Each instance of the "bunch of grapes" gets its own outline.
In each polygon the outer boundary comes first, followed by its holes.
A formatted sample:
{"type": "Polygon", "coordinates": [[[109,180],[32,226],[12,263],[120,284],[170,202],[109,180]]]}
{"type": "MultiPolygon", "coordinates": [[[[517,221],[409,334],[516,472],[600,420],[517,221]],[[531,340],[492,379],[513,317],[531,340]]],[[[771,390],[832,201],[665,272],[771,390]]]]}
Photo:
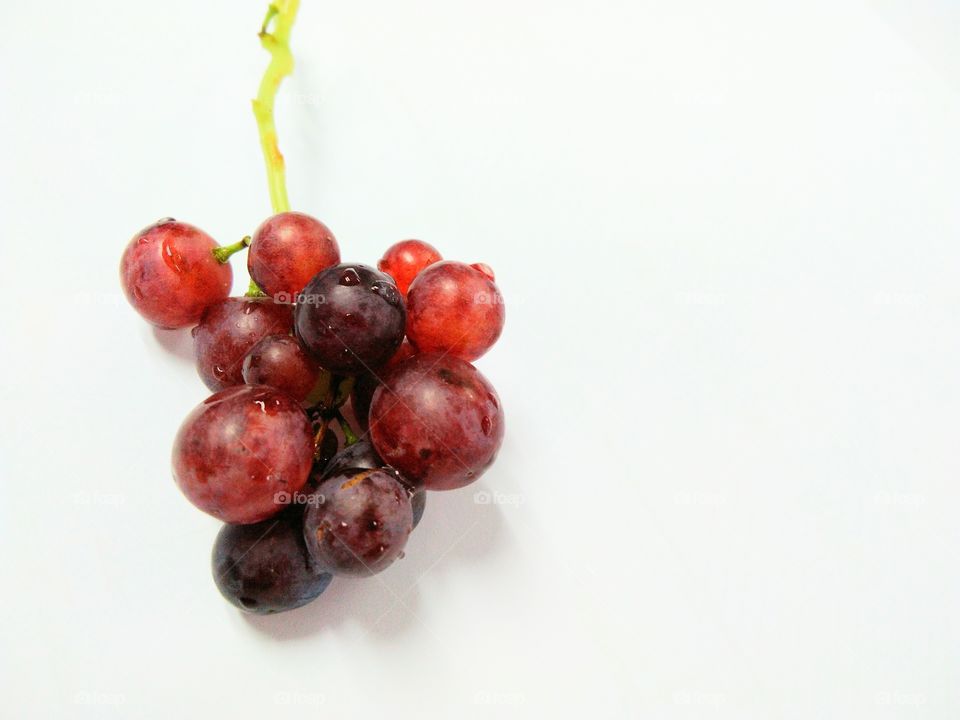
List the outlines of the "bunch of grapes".
{"type": "Polygon", "coordinates": [[[215,584],[229,601],[247,612],[272,613],[299,607],[321,594],[335,575],[365,576],[380,572],[401,556],[408,537],[424,512],[427,491],[458,489],[476,480],[494,460],[504,435],[503,409],[494,387],[472,364],[498,340],[504,323],[504,304],[488,265],[444,261],[433,246],[415,239],[388,247],[377,268],[341,261],[338,243],[325,224],[301,212],[281,212],[265,220],[250,238],[223,248],[197,227],[167,218],[141,231],[129,242],[121,262],[121,282],[129,302],[147,321],[164,328],[193,327],[196,367],[211,394],[186,417],[177,433],[172,454],[173,478],[193,505],[226,523],[216,539],[212,561],[215,584]],[[228,257],[247,248],[251,290],[243,297],[229,297],[233,276],[228,257]]]}

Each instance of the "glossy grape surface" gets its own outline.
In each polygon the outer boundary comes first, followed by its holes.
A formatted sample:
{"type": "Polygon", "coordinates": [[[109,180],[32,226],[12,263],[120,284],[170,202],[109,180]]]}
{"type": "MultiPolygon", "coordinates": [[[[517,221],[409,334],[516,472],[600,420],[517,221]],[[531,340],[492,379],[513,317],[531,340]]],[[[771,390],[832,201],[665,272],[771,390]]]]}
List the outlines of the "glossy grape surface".
{"type": "Polygon", "coordinates": [[[248,271],[261,290],[267,295],[281,302],[292,303],[300,292],[317,273],[340,262],[340,250],[332,232],[320,221],[305,213],[290,211],[276,214],[262,223],[253,234],[248,254],[248,271]]]}
{"type": "Polygon", "coordinates": [[[306,604],[321,594],[332,580],[332,575],[318,570],[307,551],[303,535],[303,507],[292,507],[276,516],[252,525],[225,525],[217,535],[212,554],[212,571],[215,582],[222,595],[235,606],[247,612],[258,614],[271,614],[293,609],[306,604]]]}
{"type": "Polygon", "coordinates": [[[285,392],[299,401],[304,402],[317,385],[320,368],[316,362],[302,347],[295,337],[288,335],[272,335],[264,338],[251,348],[244,358],[242,369],[243,380],[248,384],[256,384],[269,385],[285,392]]]}
{"type": "Polygon", "coordinates": [[[430,490],[443,490],[461,487],[475,481],[494,460],[504,435],[504,419],[499,399],[494,388],[479,371],[466,361],[448,355],[418,354],[401,363],[387,373],[383,384],[375,392],[370,411],[370,435],[375,449],[383,460],[400,471],[405,478],[430,490]]]}
{"type": "Polygon", "coordinates": [[[292,326],[292,306],[273,302],[270,298],[231,297],[220,301],[212,306],[204,313],[198,326],[193,330],[196,367],[204,383],[212,390],[216,391],[245,382],[242,374],[244,359],[249,350],[261,340],[270,335],[289,334],[292,326]]]}
{"type": "Polygon", "coordinates": [[[181,490],[195,506],[221,520],[232,523],[255,523],[277,513],[284,505],[278,494],[289,495],[300,490],[307,481],[314,458],[314,438],[308,417],[298,403],[287,394],[266,386],[243,385],[226,389],[213,395],[194,409],[183,422],[175,439],[172,456],[174,479],[181,490]]]}
{"type": "Polygon", "coordinates": [[[408,319],[406,332],[410,342],[421,352],[446,352],[469,361],[479,358],[496,342],[502,331],[505,318],[505,310],[502,297],[491,277],[492,273],[487,266],[479,264],[473,266],[451,261],[444,261],[428,267],[419,274],[410,287],[407,298],[408,319]]]}
{"type": "Polygon", "coordinates": [[[419,272],[428,266],[443,259],[436,248],[429,244],[419,240],[412,239],[398,242],[388,248],[378,265],[379,270],[388,274],[395,280],[398,289],[405,298],[410,285],[419,272]]]}
{"type": "Polygon", "coordinates": [[[366,576],[382,571],[401,555],[413,525],[412,509],[407,491],[388,471],[376,469],[353,469],[332,476],[322,482],[315,493],[319,502],[309,504],[304,519],[304,535],[308,550],[319,567],[335,574],[366,576]]]}
{"type": "Polygon", "coordinates": [[[333,456],[322,472],[323,477],[328,477],[346,472],[351,469],[384,469],[399,481],[407,490],[409,495],[413,513],[413,528],[418,525],[425,509],[426,499],[426,491],[411,484],[394,468],[388,466],[376,453],[369,439],[363,439],[345,448],[333,456]]]}
{"type": "Polygon", "coordinates": [[[342,264],[323,271],[308,284],[295,311],[296,332],[302,343],[323,367],[333,372],[353,374],[377,368],[387,361],[396,351],[403,339],[406,316],[403,301],[392,279],[388,276],[364,265],[342,264]]]}
{"type": "Polygon", "coordinates": [[[229,295],[233,277],[230,265],[219,263],[211,252],[218,246],[210,236],[192,225],[166,218],[144,229],[131,240],[123,254],[120,266],[121,283],[128,302],[149,322],[162,328],[175,328],[188,327],[198,322],[206,308],[229,295]]]}

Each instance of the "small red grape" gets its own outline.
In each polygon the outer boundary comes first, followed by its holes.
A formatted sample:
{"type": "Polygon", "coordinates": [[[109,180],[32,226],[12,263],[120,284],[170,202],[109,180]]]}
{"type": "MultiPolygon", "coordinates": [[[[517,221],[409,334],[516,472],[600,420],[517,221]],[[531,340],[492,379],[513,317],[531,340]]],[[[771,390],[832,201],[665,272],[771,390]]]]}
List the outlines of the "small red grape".
{"type": "Polygon", "coordinates": [[[290,211],[279,213],[269,218],[259,226],[252,237],[248,258],[248,270],[252,278],[265,294],[283,302],[292,303],[296,297],[317,273],[340,262],[340,251],[336,240],[330,230],[320,221],[305,213],[290,211]]]}
{"type": "Polygon", "coordinates": [[[208,306],[228,296],[231,288],[233,276],[230,265],[218,262],[212,252],[217,246],[216,242],[200,229],[186,223],[166,218],[144,229],[133,238],[125,249],[121,260],[120,273],[123,290],[130,304],[149,322],[162,328],[181,328],[195,324],[208,306]]]}
{"type": "Polygon", "coordinates": [[[271,298],[231,297],[220,301],[209,308],[193,331],[197,370],[207,387],[215,391],[243,383],[243,361],[248,351],[265,336],[279,334],[289,334],[292,327],[292,306],[274,302],[271,298]]]}
{"type": "Polygon", "coordinates": [[[314,359],[307,354],[297,339],[289,335],[270,335],[261,340],[249,350],[244,359],[242,367],[243,378],[246,383],[267,385],[281,390],[303,403],[316,386],[321,369],[314,359]]]}
{"type": "Polygon", "coordinates": [[[431,490],[455,489],[475,481],[494,460],[504,435],[504,417],[496,391],[483,375],[468,362],[449,355],[417,354],[390,370],[374,394],[369,415],[370,434],[374,447],[381,458],[410,481],[431,490]]]}
{"type": "Polygon", "coordinates": [[[310,421],[301,406],[289,396],[271,387],[245,385],[226,389],[213,395],[193,410],[184,421],[177,434],[172,455],[173,474],[179,488],[195,506],[221,520],[232,523],[253,523],[270,517],[286,506],[279,494],[292,494],[302,489],[308,479],[314,457],[314,440],[310,421]]]}
{"type": "Polygon", "coordinates": [[[417,275],[426,267],[441,260],[441,255],[434,246],[419,240],[411,239],[398,242],[388,248],[383,257],[378,263],[378,269],[390,275],[396,282],[399,292],[406,297],[409,286],[417,275]]]}
{"type": "Polygon", "coordinates": [[[410,287],[407,298],[407,337],[419,352],[446,352],[469,361],[479,358],[494,344],[501,334],[505,317],[503,299],[492,279],[492,271],[485,265],[472,266],[453,261],[443,261],[430,266],[420,273],[410,287]]]}

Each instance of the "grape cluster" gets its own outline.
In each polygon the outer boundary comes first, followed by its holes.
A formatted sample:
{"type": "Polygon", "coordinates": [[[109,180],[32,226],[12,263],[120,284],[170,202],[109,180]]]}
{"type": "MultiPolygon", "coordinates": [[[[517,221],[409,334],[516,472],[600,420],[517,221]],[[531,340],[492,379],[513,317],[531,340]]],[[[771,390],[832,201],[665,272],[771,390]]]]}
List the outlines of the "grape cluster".
{"type": "Polygon", "coordinates": [[[215,584],[226,599],[245,612],[274,613],[298,607],[320,595],[336,575],[366,576],[380,572],[402,556],[408,537],[424,514],[427,491],[459,488],[476,480],[494,460],[504,435],[503,409],[494,387],[472,364],[497,341],[504,323],[504,304],[489,266],[444,261],[435,247],[417,240],[405,240],[390,247],[376,267],[341,261],[339,244],[325,224],[301,212],[281,212],[265,220],[252,236],[232,246],[218,247],[210,236],[191,225],[167,218],[143,230],[130,241],[121,260],[121,283],[131,305],[149,322],[164,328],[192,327],[197,371],[212,394],[185,417],[173,443],[172,466],[176,485],[195,506],[226,523],[216,539],[211,560],[215,584]],[[244,297],[229,297],[233,276],[227,259],[247,246],[251,289],[244,297]]]}

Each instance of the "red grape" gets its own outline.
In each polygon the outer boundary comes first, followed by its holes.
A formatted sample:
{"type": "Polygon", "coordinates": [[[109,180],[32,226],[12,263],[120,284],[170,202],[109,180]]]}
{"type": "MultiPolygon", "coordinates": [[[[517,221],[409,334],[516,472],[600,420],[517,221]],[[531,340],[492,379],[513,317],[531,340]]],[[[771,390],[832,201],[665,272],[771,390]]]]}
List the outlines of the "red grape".
{"type": "Polygon", "coordinates": [[[232,297],[220,301],[209,308],[193,331],[197,370],[206,385],[213,391],[244,383],[242,372],[244,357],[253,346],[268,335],[288,334],[292,326],[292,306],[273,302],[270,298],[232,297]]]}
{"type": "Polygon", "coordinates": [[[228,296],[231,288],[233,276],[229,265],[218,262],[212,252],[217,246],[216,242],[199,228],[166,217],[141,231],[128,244],[121,259],[120,272],[122,286],[129,303],[150,323],[165,328],[181,328],[195,324],[208,306],[228,296]]]}
{"type": "Polygon", "coordinates": [[[248,271],[261,290],[278,301],[291,303],[312,278],[321,271],[340,262],[340,251],[336,240],[330,230],[318,220],[304,213],[290,211],[277,214],[269,218],[259,226],[252,237],[248,258],[248,271]]]}
{"type": "Polygon", "coordinates": [[[183,422],[176,437],[172,455],[173,474],[176,482],[188,499],[200,509],[226,522],[237,523],[254,523],[273,515],[285,506],[277,494],[291,494],[301,490],[307,481],[314,456],[314,440],[309,418],[294,399],[274,388],[244,385],[227,389],[215,394],[194,409],[183,422]]]}
{"type": "Polygon", "coordinates": [[[463,359],[472,361],[480,357],[496,342],[502,331],[505,315],[503,300],[488,267],[480,264],[472,266],[452,261],[443,261],[427,268],[419,274],[410,287],[407,298],[408,318],[406,332],[411,343],[421,352],[447,352],[463,359]]]}
{"type": "Polygon", "coordinates": [[[355,374],[381,366],[395,353],[404,336],[405,312],[403,301],[391,277],[364,265],[342,264],[321,272],[307,285],[295,310],[296,333],[304,345],[324,368],[336,373],[355,374]]]}
{"type": "Polygon", "coordinates": [[[321,483],[315,496],[319,502],[310,503],[304,517],[304,536],[308,550],[320,568],[336,574],[364,576],[380,572],[392,563],[402,552],[412,528],[412,510],[407,490],[385,469],[352,469],[330,477],[321,483]]]}
{"type": "Polygon", "coordinates": [[[419,240],[411,239],[398,242],[388,248],[383,257],[378,263],[378,269],[390,275],[396,282],[398,289],[405,298],[409,287],[417,275],[426,267],[441,260],[441,255],[434,246],[419,240]]]}
{"type": "Polygon", "coordinates": [[[217,535],[212,554],[212,570],[215,582],[222,595],[231,603],[244,611],[259,614],[270,614],[293,609],[304,605],[319,596],[327,587],[333,576],[318,569],[307,551],[303,535],[303,506],[295,506],[269,519],[250,525],[225,525],[217,535]]]}
{"type": "Polygon", "coordinates": [[[400,471],[405,478],[430,490],[454,489],[475,481],[494,460],[504,435],[504,417],[496,391],[481,373],[468,362],[449,355],[419,354],[404,361],[387,373],[383,383],[374,394],[370,411],[370,435],[376,451],[383,460],[400,471]]]}
{"type": "Polygon", "coordinates": [[[303,403],[316,387],[321,369],[312,357],[307,354],[297,339],[289,335],[270,335],[261,340],[249,350],[244,359],[242,367],[243,378],[246,383],[268,385],[283,391],[303,403]]]}

